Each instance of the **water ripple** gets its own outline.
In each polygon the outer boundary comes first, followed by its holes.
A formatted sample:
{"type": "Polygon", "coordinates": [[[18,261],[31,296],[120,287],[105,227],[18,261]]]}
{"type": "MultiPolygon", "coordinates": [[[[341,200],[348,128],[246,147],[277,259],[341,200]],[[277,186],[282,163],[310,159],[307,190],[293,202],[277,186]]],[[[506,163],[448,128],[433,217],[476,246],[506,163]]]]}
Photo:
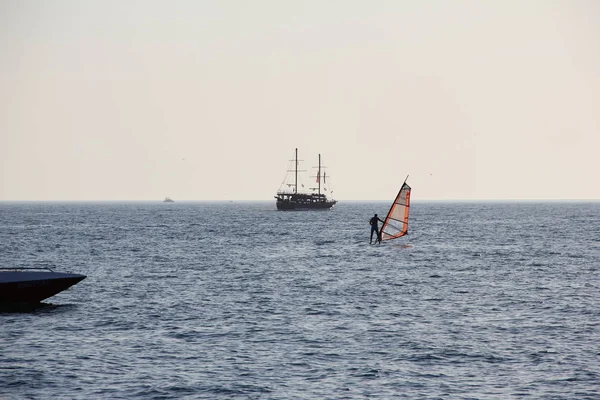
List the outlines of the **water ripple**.
{"type": "Polygon", "coordinates": [[[600,265],[600,207],[599,203],[477,204],[414,203],[411,218],[411,235],[394,243],[368,245],[368,218],[381,204],[341,203],[331,212],[299,213],[273,212],[271,203],[105,204],[0,204],[0,260],[4,265],[43,266],[86,274],[89,278],[34,309],[0,310],[0,398],[107,399],[223,399],[370,398],[484,399],[515,398],[598,399],[600,316],[597,305],[600,289],[597,273],[600,265]]]}

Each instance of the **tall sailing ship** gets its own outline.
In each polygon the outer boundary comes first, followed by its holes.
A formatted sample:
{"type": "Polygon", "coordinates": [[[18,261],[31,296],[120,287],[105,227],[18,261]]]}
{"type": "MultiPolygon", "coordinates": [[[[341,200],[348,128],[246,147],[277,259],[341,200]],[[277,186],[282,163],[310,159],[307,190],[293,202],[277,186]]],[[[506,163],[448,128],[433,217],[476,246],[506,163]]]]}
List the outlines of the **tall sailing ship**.
{"type": "Polygon", "coordinates": [[[326,186],[328,178],[321,163],[321,155],[319,154],[318,168],[316,178],[317,187],[308,188],[308,191],[302,190],[305,186],[301,183],[299,189],[298,172],[305,172],[298,169],[299,162],[298,157],[298,150],[296,147],[293,163],[294,169],[288,169],[287,174],[294,172],[294,178],[293,182],[287,182],[288,175],[275,195],[277,210],[327,210],[332,208],[338,202],[331,197],[332,191],[328,191],[326,186]]]}

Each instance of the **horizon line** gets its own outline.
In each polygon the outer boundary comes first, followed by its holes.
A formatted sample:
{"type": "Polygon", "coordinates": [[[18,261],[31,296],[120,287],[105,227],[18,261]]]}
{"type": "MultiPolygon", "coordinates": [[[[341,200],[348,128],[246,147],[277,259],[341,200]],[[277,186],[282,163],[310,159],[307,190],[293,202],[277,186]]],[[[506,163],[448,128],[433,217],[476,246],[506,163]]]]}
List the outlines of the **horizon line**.
{"type": "MultiPolygon", "coordinates": [[[[466,198],[459,198],[437,199],[426,198],[424,199],[411,199],[411,203],[418,202],[520,202],[518,201],[529,202],[600,202],[600,199],[584,198],[476,198],[472,199],[466,198]]],[[[67,202],[71,203],[78,202],[84,203],[97,202],[125,202],[129,203],[134,202],[159,202],[163,204],[164,200],[152,199],[61,199],[47,199],[43,200],[33,199],[0,199],[0,203],[31,203],[35,202],[44,203],[48,203],[67,202]]],[[[173,202],[189,203],[200,202],[222,203],[235,202],[269,203],[273,200],[257,199],[186,199],[182,200],[174,200],[173,202]]],[[[337,199],[338,203],[341,202],[389,202],[389,199],[349,199],[341,200],[337,199]]]]}

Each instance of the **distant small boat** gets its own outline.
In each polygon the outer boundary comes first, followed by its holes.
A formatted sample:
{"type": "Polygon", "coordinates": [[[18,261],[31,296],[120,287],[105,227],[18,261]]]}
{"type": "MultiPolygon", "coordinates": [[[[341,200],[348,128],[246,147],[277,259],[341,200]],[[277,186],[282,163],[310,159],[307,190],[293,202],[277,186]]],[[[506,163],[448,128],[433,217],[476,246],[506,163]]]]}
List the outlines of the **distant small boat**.
{"type": "Polygon", "coordinates": [[[174,200],[170,199],[172,198],[167,197],[162,201],[166,203],[170,202],[174,202],[174,200]]]}
{"type": "Polygon", "coordinates": [[[20,268],[0,268],[0,304],[23,303],[37,303],[65,290],[86,278],[86,275],[54,272],[51,268],[42,267],[38,268],[34,267],[27,268],[23,267],[20,268]]]}

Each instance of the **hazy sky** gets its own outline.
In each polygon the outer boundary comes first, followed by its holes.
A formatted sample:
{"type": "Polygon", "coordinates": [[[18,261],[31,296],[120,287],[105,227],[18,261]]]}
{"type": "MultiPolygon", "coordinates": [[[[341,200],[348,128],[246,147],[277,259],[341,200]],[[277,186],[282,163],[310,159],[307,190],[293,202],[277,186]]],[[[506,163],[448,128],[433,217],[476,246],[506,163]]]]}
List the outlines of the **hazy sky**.
{"type": "Polygon", "coordinates": [[[338,199],[392,199],[407,174],[416,199],[600,199],[600,1],[512,1],[320,0],[226,1],[176,0],[164,1],[0,0],[0,200],[160,200],[168,195],[176,200],[273,200],[296,146],[306,167],[313,167],[320,152],[338,199]]]}

